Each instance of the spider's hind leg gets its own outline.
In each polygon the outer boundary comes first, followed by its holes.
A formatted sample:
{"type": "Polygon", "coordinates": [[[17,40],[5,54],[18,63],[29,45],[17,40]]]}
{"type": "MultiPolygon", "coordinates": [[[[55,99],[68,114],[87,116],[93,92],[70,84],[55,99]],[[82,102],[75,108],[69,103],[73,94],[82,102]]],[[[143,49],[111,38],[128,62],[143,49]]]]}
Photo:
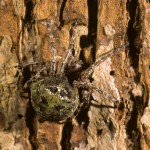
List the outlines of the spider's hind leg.
{"type": "MultiPolygon", "coordinates": [[[[93,93],[93,91],[96,91],[101,94],[100,95],[109,101],[113,102],[112,104],[116,105],[116,102],[120,101],[120,97],[118,91],[116,94],[116,90],[115,90],[111,87],[107,88],[107,90],[105,90],[102,88],[106,85],[102,85],[102,87],[97,86],[94,84],[90,82],[90,78],[91,78],[93,73],[96,69],[96,68],[100,66],[102,62],[104,62],[108,58],[112,56],[117,54],[121,50],[129,46],[128,45],[128,44],[120,46],[116,49],[114,49],[102,55],[101,56],[98,60],[81,74],[81,83],[80,81],[76,81],[74,82],[74,86],[78,87],[82,87],[88,89],[93,93]]],[[[108,73],[107,69],[102,68],[105,69],[100,71],[106,71],[106,73],[108,73]]],[[[94,100],[98,102],[99,100],[94,100]]],[[[102,84],[102,82],[98,83],[101,84],[102,84]]],[[[109,77],[108,80],[110,79],[109,77]]],[[[100,80],[99,78],[98,81],[100,80]]],[[[97,98],[99,99],[99,97],[97,98]]]]}
{"type": "Polygon", "coordinates": [[[81,81],[83,82],[78,81],[74,81],[74,83],[73,83],[75,87],[81,88],[80,87],[89,89],[91,91],[95,90],[96,91],[97,91],[106,98],[110,100],[115,103],[118,101],[119,101],[119,100],[112,96],[111,92],[110,91],[108,95],[108,92],[105,91],[100,88],[95,86],[93,83],[85,82],[81,81]]]}
{"type": "Polygon", "coordinates": [[[114,55],[118,54],[120,51],[125,49],[129,47],[129,44],[128,43],[124,45],[122,45],[119,47],[115,49],[113,49],[107,52],[102,55],[101,56],[99,59],[86,70],[82,73],[82,76],[81,76],[83,80],[90,77],[94,71],[98,66],[100,66],[101,63],[105,61],[108,57],[112,57],[114,55]]]}

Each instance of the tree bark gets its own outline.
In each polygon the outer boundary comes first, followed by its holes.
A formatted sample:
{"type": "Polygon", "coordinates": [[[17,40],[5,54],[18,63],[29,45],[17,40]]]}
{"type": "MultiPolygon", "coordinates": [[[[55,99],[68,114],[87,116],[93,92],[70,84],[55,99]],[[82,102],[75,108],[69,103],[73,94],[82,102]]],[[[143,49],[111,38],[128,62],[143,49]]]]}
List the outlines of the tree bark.
{"type": "Polygon", "coordinates": [[[105,0],[29,0],[25,1],[21,0],[0,0],[0,92],[1,96],[0,101],[0,149],[4,150],[8,149],[21,150],[28,150],[32,149],[45,150],[67,150],[73,149],[78,150],[110,150],[114,149],[121,150],[139,149],[146,150],[150,149],[150,100],[149,96],[150,92],[150,53],[149,49],[150,37],[150,0],[141,0],[137,1],[133,0],[113,0],[109,1],[105,0]],[[72,23],[76,20],[77,24],[74,47],[76,56],[76,60],[82,60],[85,66],[90,66],[99,59],[102,55],[119,47],[123,46],[118,53],[108,58],[95,68],[93,73],[91,82],[97,87],[103,90],[105,94],[100,94],[97,90],[92,90],[91,95],[91,102],[88,108],[82,109],[74,119],[62,123],[52,122],[48,120],[44,121],[40,121],[38,116],[32,107],[30,95],[30,89],[24,90],[23,86],[31,77],[33,71],[37,72],[41,69],[41,65],[35,65],[28,67],[20,67],[19,64],[24,65],[33,62],[43,61],[46,62],[51,62],[51,51],[48,28],[40,22],[45,20],[49,20],[53,22],[52,30],[55,31],[53,35],[57,53],[57,61],[61,63],[66,53],[69,43],[69,35],[72,23]],[[110,97],[114,97],[118,101],[115,105],[110,97]],[[129,43],[128,48],[123,47],[129,43]]]}

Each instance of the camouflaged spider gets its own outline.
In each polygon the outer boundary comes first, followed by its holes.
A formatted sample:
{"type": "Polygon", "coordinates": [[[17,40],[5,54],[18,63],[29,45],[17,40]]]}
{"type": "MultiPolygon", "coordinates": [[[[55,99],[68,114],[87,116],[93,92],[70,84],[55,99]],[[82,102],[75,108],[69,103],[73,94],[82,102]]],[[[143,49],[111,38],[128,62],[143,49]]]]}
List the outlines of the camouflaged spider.
{"type": "MultiPolygon", "coordinates": [[[[127,45],[118,48],[105,54],[97,61],[87,69],[82,72],[81,73],[80,79],[71,83],[68,80],[66,73],[66,68],[73,68],[77,69],[81,66],[79,62],[74,61],[73,51],[75,30],[77,23],[75,23],[72,27],[71,31],[69,48],[68,49],[65,57],[60,68],[56,68],[56,50],[55,45],[53,39],[53,34],[49,34],[51,50],[52,50],[52,59],[50,69],[45,65],[43,69],[34,76],[28,81],[27,81],[26,85],[30,87],[31,93],[31,102],[34,109],[41,117],[46,118],[47,118],[52,121],[60,121],[68,119],[73,117],[75,112],[83,105],[85,101],[81,103],[79,99],[78,89],[82,87],[83,88],[89,89],[93,90],[94,89],[105,95],[105,96],[113,101],[117,101],[115,99],[104,91],[100,89],[91,83],[86,81],[86,79],[90,78],[95,68],[101,64],[106,58],[113,55],[119,51],[122,48],[126,47],[127,45]],[[46,71],[49,70],[47,75],[45,76],[42,75],[42,72],[46,71]],[[74,64],[68,62],[72,61],[73,60],[74,64]],[[73,64],[69,66],[68,64],[73,64]]],[[[51,29],[51,22],[47,20],[46,25],[48,30],[50,31],[51,29]]]]}

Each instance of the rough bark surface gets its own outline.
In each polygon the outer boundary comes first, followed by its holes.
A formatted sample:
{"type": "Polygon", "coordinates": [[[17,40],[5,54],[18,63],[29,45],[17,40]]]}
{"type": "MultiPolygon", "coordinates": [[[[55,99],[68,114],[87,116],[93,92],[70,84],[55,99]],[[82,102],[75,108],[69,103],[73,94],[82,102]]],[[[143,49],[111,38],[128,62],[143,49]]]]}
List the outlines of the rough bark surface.
{"type": "Polygon", "coordinates": [[[150,0],[113,0],[109,1],[105,0],[28,0],[0,0],[0,92],[1,96],[0,101],[0,149],[5,150],[29,150],[33,149],[44,150],[68,150],[72,149],[77,150],[125,150],[136,149],[149,150],[150,148],[150,49],[150,0]],[[69,43],[69,34],[72,22],[77,19],[77,24],[74,47],[77,60],[81,59],[86,67],[89,66],[100,58],[105,53],[128,43],[129,43],[129,48],[123,48],[116,54],[108,58],[97,67],[94,71],[91,82],[108,94],[118,100],[115,108],[114,102],[105,95],[93,90],[91,94],[91,105],[85,109],[81,109],[78,115],[71,121],[67,121],[62,123],[52,122],[48,120],[42,122],[32,108],[30,96],[30,89],[24,90],[23,87],[24,83],[28,81],[34,71],[39,71],[41,67],[37,65],[30,67],[19,67],[18,64],[26,64],[32,62],[42,61],[47,62],[51,62],[51,51],[48,28],[39,21],[46,19],[51,20],[55,24],[51,27],[55,30],[54,37],[54,41],[57,51],[57,61],[61,63],[66,53],[69,43]]]}

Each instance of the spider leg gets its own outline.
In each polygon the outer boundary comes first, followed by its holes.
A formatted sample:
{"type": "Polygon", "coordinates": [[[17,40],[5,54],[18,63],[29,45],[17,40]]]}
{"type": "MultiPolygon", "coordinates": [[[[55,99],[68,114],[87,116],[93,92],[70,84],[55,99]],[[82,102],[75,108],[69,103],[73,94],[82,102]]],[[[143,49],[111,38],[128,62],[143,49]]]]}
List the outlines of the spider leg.
{"type": "Polygon", "coordinates": [[[45,67],[38,72],[32,77],[31,76],[30,80],[27,81],[23,87],[25,89],[30,86],[32,82],[37,81],[37,79],[42,75],[40,75],[45,69],[46,71],[46,67],[45,67]]]}
{"type": "Polygon", "coordinates": [[[50,45],[52,54],[51,69],[52,76],[53,75],[57,74],[56,73],[56,50],[55,46],[54,41],[53,33],[51,33],[51,27],[50,29],[51,24],[48,20],[47,22],[47,26],[49,33],[50,31],[49,37],[50,41],[50,45]]]}
{"type": "Polygon", "coordinates": [[[54,23],[55,24],[54,22],[50,21],[47,19],[41,19],[43,20],[38,20],[36,21],[42,24],[47,27],[47,28],[49,32],[49,38],[51,50],[52,55],[51,68],[51,74],[54,75],[56,74],[56,48],[54,42],[54,36],[53,35],[55,31],[54,29],[53,33],[51,27],[54,23]]]}
{"type": "MultiPolygon", "coordinates": [[[[44,65],[45,63],[41,61],[35,61],[37,62],[32,62],[25,64],[26,63],[20,64],[16,63],[18,64],[10,66],[0,65],[0,67],[4,67],[5,69],[4,70],[12,69],[13,68],[18,68],[18,72],[20,76],[22,74],[20,69],[27,67],[31,66],[29,65],[34,65],[39,64],[44,65]]],[[[6,73],[6,70],[5,72],[5,73],[2,74],[1,74],[0,78],[2,78],[2,77],[7,75],[5,75],[6,73]]],[[[3,80],[2,79],[2,81],[3,81],[3,80]]]]}
{"type": "Polygon", "coordinates": [[[15,67],[22,68],[27,67],[31,65],[42,64],[44,64],[44,62],[40,61],[35,61],[37,62],[32,62],[25,64],[19,64],[12,66],[8,67],[10,68],[15,67]]]}
{"type": "Polygon", "coordinates": [[[70,57],[71,55],[72,57],[72,51],[74,46],[75,32],[76,32],[75,29],[77,26],[77,22],[75,22],[72,27],[71,30],[71,34],[70,41],[66,56],[62,63],[61,70],[60,68],[61,75],[64,74],[64,71],[67,63],[70,57]]]}
{"type": "Polygon", "coordinates": [[[84,79],[89,78],[91,76],[95,69],[97,67],[109,57],[110,57],[117,54],[121,49],[129,47],[129,44],[125,44],[127,45],[123,45],[115,49],[109,51],[104,54],[92,65],[86,70],[85,70],[81,76],[83,80],[84,79]]]}
{"type": "Polygon", "coordinates": [[[110,93],[108,94],[109,93],[103,90],[98,87],[97,88],[94,84],[87,82],[81,81],[83,82],[75,81],[74,81],[73,85],[76,87],[80,88],[81,87],[91,89],[93,89],[97,91],[101,94],[105,96],[105,98],[109,99],[115,103],[118,101],[117,99],[112,96],[111,95],[110,93]]]}

